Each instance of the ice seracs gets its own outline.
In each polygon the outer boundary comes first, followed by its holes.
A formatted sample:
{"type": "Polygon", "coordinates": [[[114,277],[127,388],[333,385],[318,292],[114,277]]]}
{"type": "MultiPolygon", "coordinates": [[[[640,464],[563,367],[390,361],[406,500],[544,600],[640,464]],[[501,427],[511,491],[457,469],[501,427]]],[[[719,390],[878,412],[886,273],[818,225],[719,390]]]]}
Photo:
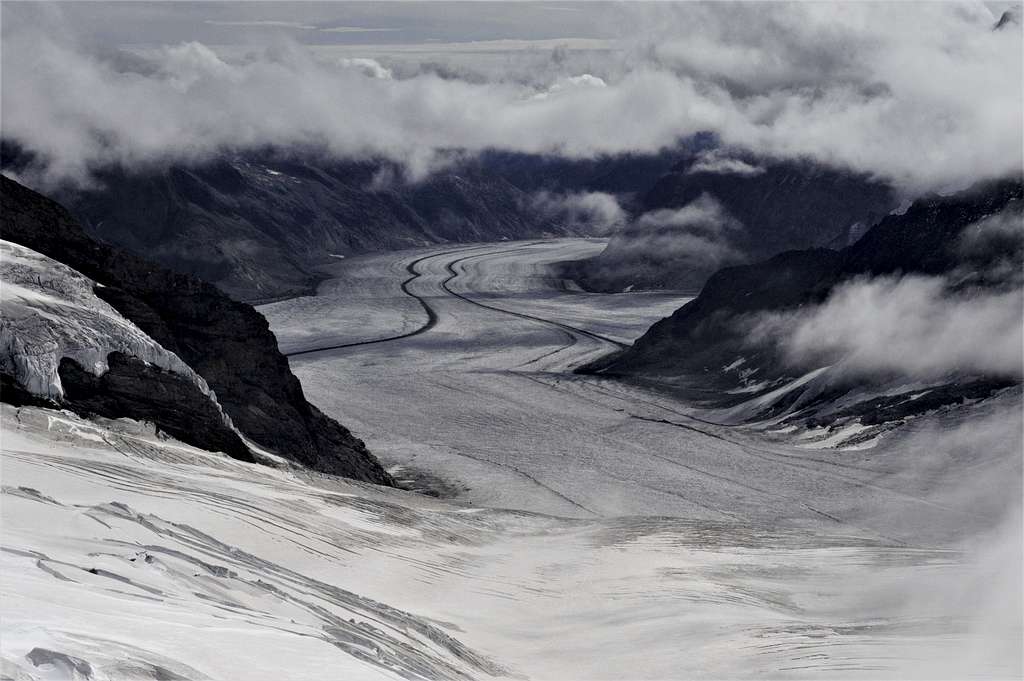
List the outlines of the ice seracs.
{"type": "Polygon", "coordinates": [[[207,383],[177,356],[160,345],[93,292],[94,282],[72,268],[20,245],[0,240],[0,279],[3,294],[0,303],[0,369],[12,376],[28,392],[48,400],[59,400],[65,396],[58,370],[61,358],[69,357],[96,376],[107,371],[107,358],[110,353],[120,352],[185,377],[198,387],[203,394],[213,397],[207,383]]]}

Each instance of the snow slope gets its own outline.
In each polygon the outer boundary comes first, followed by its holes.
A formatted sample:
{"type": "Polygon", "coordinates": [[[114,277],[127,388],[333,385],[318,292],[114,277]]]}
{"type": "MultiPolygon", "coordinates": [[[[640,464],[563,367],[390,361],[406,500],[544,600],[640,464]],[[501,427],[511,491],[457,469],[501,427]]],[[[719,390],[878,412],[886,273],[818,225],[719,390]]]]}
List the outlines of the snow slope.
{"type": "Polygon", "coordinates": [[[974,607],[1001,572],[959,550],[918,547],[846,534],[774,529],[741,523],[651,516],[572,520],[528,513],[473,508],[396,491],[251,465],[161,439],[133,422],[93,424],[65,414],[4,406],[1,587],[3,676],[21,679],[456,679],[501,677],[545,679],[830,678],[990,677],[1020,674],[1019,629],[974,607]]]}

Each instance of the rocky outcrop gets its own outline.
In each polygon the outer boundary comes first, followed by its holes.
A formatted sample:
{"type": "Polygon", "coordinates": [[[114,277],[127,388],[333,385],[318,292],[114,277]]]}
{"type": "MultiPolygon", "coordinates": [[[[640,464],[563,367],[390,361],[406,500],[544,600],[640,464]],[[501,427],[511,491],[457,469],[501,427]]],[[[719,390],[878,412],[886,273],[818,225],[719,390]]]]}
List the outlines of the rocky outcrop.
{"type": "Polygon", "coordinates": [[[64,263],[98,283],[94,292],[163,347],[196,371],[215,392],[219,403],[241,433],[260,446],[316,470],[382,484],[394,482],[359,439],[306,401],[300,384],[281,353],[265,319],[249,305],[231,300],[214,286],[189,275],[172,272],[129,253],[112,248],[88,237],[67,211],[58,204],[2,176],[2,237],[64,263]]]}
{"type": "Polygon", "coordinates": [[[113,352],[121,352],[182,376],[195,384],[203,395],[211,393],[206,383],[176,355],[163,347],[94,293],[95,282],[67,265],[18,244],[0,239],[0,280],[4,286],[0,307],[0,370],[10,375],[28,391],[45,399],[63,400],[64,391],[57,371],[61,359],[67,357],[96,373],[106,370],[106,357],[113,352]]]}
{"type": "Polygon", "coordinates": [[[220,451],[240,460],[255,461],[252,453],[235,431],[226,423],[220,410],[186,378],[116,351],[107,356],[108,369],[98,376],[82,368],[75,360],[65,357],[60,362],[59,373],[65,392],[60,404],[82,415],[114,418],[129,416],[134,419],[152,422],[158,429],[186,443],[212,451],[220,451]]]}
{"type": "Polygon", "coordinates": [[[95,282],[66,265],[18,244],[0,240],[0,284],[4,293],[0,302],[0,385],[3,400],[17,405],[57,406],[88,415],[145,420],[182,441],[204,449],[222,451],[238,459],[253,461],[253,455],[234,429],[206,382],[179,359],[93,293],[95,282]]]}

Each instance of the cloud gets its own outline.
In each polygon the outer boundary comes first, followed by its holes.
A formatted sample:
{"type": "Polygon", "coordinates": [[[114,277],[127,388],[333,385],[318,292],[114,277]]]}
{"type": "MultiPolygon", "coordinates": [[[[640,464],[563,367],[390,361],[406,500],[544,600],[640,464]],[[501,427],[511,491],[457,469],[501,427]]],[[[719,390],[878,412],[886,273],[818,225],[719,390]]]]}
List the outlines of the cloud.
{"type": "Polygon", "coordinates": [[[976,282],[1004,288],[1024,286],[1024,205],[1019,201],[1013,201],[1001,212],[987,217],[964,229],[955,245],[957,254],[963,262],[949,278],[962,285],[976,282]]]}
{"type": "Polygon", "coordinates": [[[1014,201],[1005,209],[964,228],[958,242],[958,252],[965,257],[977,256],[988,257],[995,251],[1011,251],[1020,250],[1024,244],[1024,208],[1019,201],[1014,201]]]}
{"type": "Polygon", "coordinates": [[[885,474],[872,481],[927,503],[863,505],[856,514],[843,516],[845,521],[863,526],[881,526],[919,546],[946,546],[953,549],[946,569],[905,572],[890,570],[868,571],[843,591],[849,607],[893,619],[907,617],[957,623],[956,643],[933,656],[905,656],[890,676],[917,679],[967,678],[986,665],[1001,664],[1007,676],[1020,676],[1022,647],[1022,524],[1021,491],[1024,421],[1019,395],[1003,395],[962,411],[916,421],[914,426],[889,435],[868,457],[876,464],[883,460],[885,474]]]}
{"type": "Polygon", "coordinates": [[[731,235],[742,230],[742,225],[734,218],[710,195],[705,194],[680,209],[661,209],[644,213],[613,237],[601,258],[601,264],[606,268],[617,262],[624,271],[636,266],[638,262],[657,267],[661,264],[667,264],[674,270],[694,269],[706,273],[740,260],[741,256],[730,243],[731,235]]]}
{"type": "Polygon", "coordinates": [[[1020,288],[999,292],[980,290],[950,292],[947,280],[940,277],[906,276],[856,279],[838,286],[824,303],[809,310],[763,315],[754,328],[754,340],[776,342],[793,365],[805,366],[836,363],[841,370],[855,376],[894,375],[917,379],[936,379],[954,375],[985,375],[1019,379],[1024,371],[1024,293],[1020,288]]]}
{"type": "Polygon", "coordinates": [[[750,164],[738,158],[730,158],[724,150],[714,149],[701,153],[687,171],[687,174],[703,173],[722,174],[730,174],[744,176],[752,176],[761,174],[765,172],[764,168],[750,164]]]}
{"type": "Polygon", "coordinates": [[[542,99],[552,94],[568,90],[584,88],[603,88],[607,87],[607,83],[601,78],[590,74],[584,74],[577,76],[572,76],[564,78],[560,78],[545,91],[534,96],[534,99],[542,99]]]}
{"type": "Polygon", "coordinates": [[[339,64],[344,67],[353,68],[358,70],[368,77],[386,80],[391,80],[394,72],[380,64],[377,60],[368,58],[343,58],[339,60],[339,64]]]}
{"type": "MultiPolygon", "coordinates": [[[[128,68],[74,42],[72,28],[57,31],[25,19],[30,13],[7,13],[3,41],[3,132],[41,157],[39,182],[88,181],[92,168],[105,163],[157,163],[204,158],[228,150],[269,146],[312,148],[339,157],[374,157],[426,166],[425,158],[454,149],[474,153],[488,148],[578,157],[657,151],[697,132],[714,131],[724,143],[765,157],[804,158],[868,173],[896,183],[907,193],[954,188],[1020,170],[1022,101],[1021,37],[1018,31],[992,31],[992,14],[982,6],[955,4],[687,4],[679,6],[626,6],[616,27],[628,49],[555,58],[555,51],[541,59],[531,50],[475,61],[485,63],[470,80],[406,68],[409,77],[369,78],[317,53],[281,44],[232,59],[195,41],[148,51],[149,68],[128,68]]],[[[718,170],[742,167],[719,161],[718,170]]]]}
{"type": "Polygon", "coordinates": [[[547,192],[537,192],[531,199],[532,207],[551,219],[593,235],[605,235],[620,229],[626,222],[627,216],[614,195],[601,192],[589,192],[558,194],[547,192]]]}

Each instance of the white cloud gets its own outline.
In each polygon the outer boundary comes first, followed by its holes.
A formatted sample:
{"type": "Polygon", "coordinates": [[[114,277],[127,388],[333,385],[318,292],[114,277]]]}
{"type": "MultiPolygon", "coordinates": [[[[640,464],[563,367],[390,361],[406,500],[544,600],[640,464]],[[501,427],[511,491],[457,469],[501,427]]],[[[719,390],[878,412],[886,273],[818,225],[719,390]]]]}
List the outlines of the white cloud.
{"type": "Polygon", "coordinates": [[[541,100],[557,93],[583,88],[607,88],[607,84],[602,78],[587,74],[578,75],[565,78],[560,78],[543,91],[533,95],[532,100],[541,100]]]}
{"type": "Polygon", "coordinates": [[[741,256],[729,243],[730,234],[741,230],[742,226],[711,196],[705,194],[680,209],[661,209],[645,213],[614,237],[602,257],[606,263],[613,258],[623,262],[624,266],[638,260],[649,262],[671,262],[674,268],[698,267],[703,271],[711,271],[731,262],[740,260],[741,256]]]}
{"type": "Polygon", "coordinates": [[[1024,207],[1016,200],[1005,209],[964,228],[957,245],[960,254],[967,257],[977,256],[990,257],[997,248],[1007,252],[1021,249],[1024,244],[1024,207]]]}
{"type": "Polygon", "coordinates": [[[531,199],[533,207],[549,217],[594,235],[602,235],[611,233],[622,227],[627,217],[615,196],[601,192],[588,192],[559,194],[548,192],[538,192],[531,199]]]}
{"type": "Polygon", "coordinates": [[[841,369],[855,375],[893,374],[918,379],[935,379],[954,374],[977,374],[1019,378],[1024,372],[1024,295],[1019,287],[1007,292],[976,291],[956,293],[947,291],[947,280],[937,277],[909,276],[854,280],[836,288],[825,303],[810,310],[764,315],[755,328],[755,337],[776,341],[792,363],[802,365],[838,362],[841,369]]]}
{"type": "Polygon", "coordinates": [[[912,194],[927,189],[949,189],[1018,170],[1021,166],[1022,68],[1020,31],[993,31],[991,13],[977,5],[942,4],[686,4],[679,6],[628,6],[619,30],[634,41],[634,49],[547,62],[545,97],[537,97],[537,85],[502,76],[502,67],[519,77],[518,62],[534,55],[514,53],[487,61],[486,80],[441,79],[429,71],[395,79],[353,77],[359,72],[293,47],[277,47],[232,61],[195,42],[151,52],[152,68],[127,72],[75,45],[64,32],[4,27],[3,131],[46,159],[48,180],[88,178],[90,167],[107,162],[137,163],[202,158],[226,148],[314,146],[333,155],[352,157],[378,156],[407,164],[453,148],[472,152],[492,148],[580,157],[657,150],[698,131],[716,132],[724,142],[762,155],[789,158],[806,157],[887,178],[912,194]]]}
{"type": "Polygon", "coordinates": [[[949,277],[960,284],[983,282],[990,286],[1006,288],[1024,286],[1024,210],[1020,201],[1013,201],[1001,212],[991,215],[964,229],[954,247],[962,262],[949,277]]]}
{"type": "Polygon", "coordinates": [[[687,171],[687,174],[701,173],[726,174],[745,176],[752,176],[761,174],[765,172],[764,168],[750,164],[738,158],[732,158],[721,150],[713,149],[700,154],[687,171]]]}
{"type": "Polygon", "coordinates": [[[394,77],[392,71],[380,64],[377,60],[368,58],[341,58],[338,63],[344,67],[357,69],[369,77],[385,80],[390,80],[394,77]]]}

